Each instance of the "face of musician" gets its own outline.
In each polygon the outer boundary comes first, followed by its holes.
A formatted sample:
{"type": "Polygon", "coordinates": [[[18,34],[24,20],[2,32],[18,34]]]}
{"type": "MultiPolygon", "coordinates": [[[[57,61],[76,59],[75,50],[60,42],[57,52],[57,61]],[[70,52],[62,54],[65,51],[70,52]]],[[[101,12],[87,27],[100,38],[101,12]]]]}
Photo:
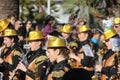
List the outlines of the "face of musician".
{"type": "Polygon", "coordinates": [[[41,44],[41,41],[29,41],[29,46],[31,50],[31,51],[35,51],[39,49],[41,44]]]}
{"type": "Polygon", "coordinates": [[[59,49],[47,49],[47,55],[51,62],[55,62],[57,59],[57,57],[59,53],[59,49]]]}
{"type": "Polygon", "coordinates": [[[115,23],[114,28],[118,34],[119,31],[120,33],[120,24],[116,24],[115,23]]]}
{"type": "Polygon", "coordinates": [[[88,36],[88,33],[78,33],[78,37],[80,41],[84,41],[87,40],[88,36]]]}
{"type": "Polygon", "coordinates": [[[112,46],[110,40],[106,41],[105,42],[105,43],[107,47],[107,49],[112,49],[112,46]]]}
{"type": "Polygon", "coordinates": [[[14,45],[14,38],[4,37],[4,43],[6,47],[10,47],[14,45]]]}
{"type": "Polygon", "coordinates": [[[66,39],[68,39],[70,35],[71,34],[65,33],[62,32],[62,36],[66,39]]]}

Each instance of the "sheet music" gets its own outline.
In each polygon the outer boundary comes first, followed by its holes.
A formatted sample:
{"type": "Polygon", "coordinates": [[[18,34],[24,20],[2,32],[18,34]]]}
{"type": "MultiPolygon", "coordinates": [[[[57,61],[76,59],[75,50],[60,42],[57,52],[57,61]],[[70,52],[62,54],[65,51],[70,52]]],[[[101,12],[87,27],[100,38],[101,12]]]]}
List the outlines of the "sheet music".
{"type": "Polygon", "coordinates": [[[120,51],[120,38],[111,38],[110,41],[112,45],[112,50],[115,51],[120,51]]]}
{"type": "Polygon", "coordinates": [[[84,45],[86,46],[82,46],[84,52],[86,56],[94,57],[92,50],[89,45],[84,45]]]}

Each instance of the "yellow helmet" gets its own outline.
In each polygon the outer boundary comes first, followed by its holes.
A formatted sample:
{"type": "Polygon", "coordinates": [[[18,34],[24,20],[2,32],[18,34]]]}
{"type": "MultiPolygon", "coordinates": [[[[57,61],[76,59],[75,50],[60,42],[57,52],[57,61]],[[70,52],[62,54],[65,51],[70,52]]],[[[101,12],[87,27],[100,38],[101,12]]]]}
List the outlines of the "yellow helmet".
{"type": "Polygon", "coordinates": [[[29,37],[25,39],[30,41],[35,40],[39,40],[44,39],[44,37],[41,31],[32,31],[29,33],[29,37]]]}
{"type": "Polygon", "coordinates": [[[66,47],[66,43],[65,40],[57,37],[50,37],[48,40],[48,44],[47,48],[54,47],[66,47]]]}
{"type": "Polygon", "coordinates": [[[114,24],[120,24],[120,18],[115,18],[114,20],[114,24]]]}
{"type": "Polygon", "coordinates": [[[73,31],[73,29],[71,25],[70,24],[66,24],[63,26],[58,28],[58,31],[61,32],[68,33],[72,33],[73,31]]]}
{"type": "Polygon", "coordinates": [[[10,22],[6,19],[1,19],[0,22],[0,32],[6,29],[10,22]]]}
{"type": "Polygon", "coordinates": [[[112,28],[111,29],[104,32],[104,39],[107,40],[116,35],[117,35],[116,31],[112,28]]]}
{"type": "Polygon", "coordinates": [[[12,29],[5,29],[3,33],[3,36],[16,36],[17,35],[16,30],[12,29]]]}
{"type": "Polygon", "coordinates": [[[78,33],[85,32],[86,31],[90,31],[91,30],[89,26],[85,25],[82,25],[78,26],[78,27],[77,31],[78,29],[78,33]]]}

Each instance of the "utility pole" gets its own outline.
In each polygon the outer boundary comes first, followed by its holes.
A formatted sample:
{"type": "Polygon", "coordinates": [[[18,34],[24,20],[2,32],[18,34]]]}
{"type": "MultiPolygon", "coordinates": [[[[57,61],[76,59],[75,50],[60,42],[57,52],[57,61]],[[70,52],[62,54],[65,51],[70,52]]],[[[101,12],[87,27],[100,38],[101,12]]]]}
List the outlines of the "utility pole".
{"type": "Polygon", "coordinates": [[[47,12],[49,16],[50,14],[50,0],[47,0],[47,12]]]}

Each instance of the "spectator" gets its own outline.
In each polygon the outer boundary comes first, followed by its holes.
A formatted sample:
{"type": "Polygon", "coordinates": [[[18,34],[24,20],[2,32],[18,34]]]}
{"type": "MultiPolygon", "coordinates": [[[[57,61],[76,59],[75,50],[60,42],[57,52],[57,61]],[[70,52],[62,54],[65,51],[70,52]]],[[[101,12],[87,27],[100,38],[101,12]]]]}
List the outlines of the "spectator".
{"type": "Polygon", "coordinates": [[[52,32],[55,30],[53,29],[55,22],[54,24],[55,20],[54,17],[49,15],[48,15],[45,21],[45,27],[43,29],[43,35],[46,36],[52,32]]]}

